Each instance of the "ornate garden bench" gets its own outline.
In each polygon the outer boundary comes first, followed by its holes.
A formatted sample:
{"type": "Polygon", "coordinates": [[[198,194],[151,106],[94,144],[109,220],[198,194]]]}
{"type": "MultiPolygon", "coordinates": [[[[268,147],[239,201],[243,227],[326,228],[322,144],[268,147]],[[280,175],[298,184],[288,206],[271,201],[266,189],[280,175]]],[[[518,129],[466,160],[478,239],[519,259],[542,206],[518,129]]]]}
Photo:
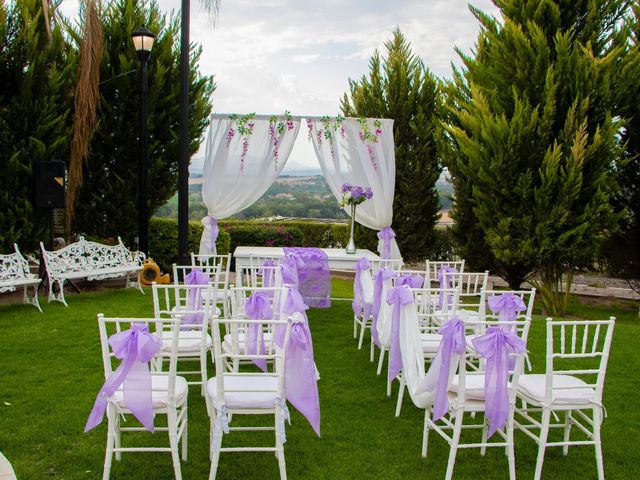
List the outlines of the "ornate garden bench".
{"type": "Polygon", "coordinates": [[[78,241],[56,251],[47,251],[42,243],[40,243],[47,273],[49,293],[49,303],[53,300],[59,301],[67,305],[64,295],[64,283],[68,280],[84,278],[90,281],[122,277],[126,277],[126,287],[132,286],[138,288],[143,293],[137,273],[142,269],[146,255],[141,252],[132,252],[126,248],[118,236],[118,245],[112,246],[106,245],[86,240],[81,236],[78,241]],[[54,287],[57,282],[59,293],[55,294],[54,287]],[[136,279],[132,281],[130,277],[136,273],[136,279]]]}
{"type": "Polygon", "coordinates": [[[24,303],[32,304],[42,312],[38,299],[38,288],[40,281],[38,276],[30,272],[29,263],[22,255],[19,250],[17,244],[14,244],[15,254],[0,255],[0,293],[15,291],[19,287],[23,287],[24,293],[24,303]],[[33,297],[28,297],[28,287],[33,285],[34,291],[33,297]]]}

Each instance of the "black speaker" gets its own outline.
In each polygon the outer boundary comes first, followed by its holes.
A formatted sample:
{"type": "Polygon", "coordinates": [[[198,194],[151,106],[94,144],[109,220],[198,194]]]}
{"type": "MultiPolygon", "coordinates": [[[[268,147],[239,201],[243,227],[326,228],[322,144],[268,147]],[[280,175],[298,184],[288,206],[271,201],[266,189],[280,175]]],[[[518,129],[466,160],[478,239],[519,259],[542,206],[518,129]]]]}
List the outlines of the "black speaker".
{"type": "Polygon", "coordinates": [[[65,161],[53,160],[51,161],[40,161],[35,163],[35,206],[39,208],[65,208],[65,161]]]}

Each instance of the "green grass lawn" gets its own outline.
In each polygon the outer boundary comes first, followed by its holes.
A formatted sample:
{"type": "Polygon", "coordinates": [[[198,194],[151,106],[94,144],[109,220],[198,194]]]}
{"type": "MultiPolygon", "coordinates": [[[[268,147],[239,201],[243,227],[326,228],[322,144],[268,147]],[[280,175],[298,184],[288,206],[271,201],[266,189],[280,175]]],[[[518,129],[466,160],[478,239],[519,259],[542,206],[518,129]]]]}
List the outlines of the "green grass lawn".
{"type": "MultiPolygon", "coordinates": [[[[106,438],[106,422],[86,435],[83,427],[103,378],[96,315],[101,312],[108,316],[147,316],[153,313],[151,294],[131,289],[81,293],[68,296],[69,307],[43,302],[44,313],[22,304],[0,306],[0,449],[12,463],[19,480],[52,478],[91,479],[101,478],[106,438]]],[[[444,476],[449,448],[436,434],[430,434],[429,457],[425,460],[420,457],[423,412],[413,406],[407,394],[400,419],[394,417],[397,383],[391,399],[386,397],[384,376],[376,377],[374,364],[370,364],[368,348],[358,352],[352,333],[352,316],[350,302],[341,301],[328,310],[312,310],[309,315],[317,366],[322,376],[319,384],[322,420],[322,438],[317,438],[303,417],[292,410],[292,425],[287,427],[286,460],[289,479],[440,479],[444,476]]],[[[640,411],[635,394],[640,392],[639,371],[640,324],[637,320],[637,306],[584,306],[574,301],[571,313],[586,318],[618,317],[606,383],[604,401],[608,414],[603,426],[603,445],[606,475],[611,479],[635,479],[640,461],[640,411]]],[[[199,388],[191,388],[189,402],[189,460],[181,467],[185,479],[206,479],[209,468],[208,445],[209,423],[199,388]]],[[[543,473],[543,479],[596,479],[594,452],[590,447],[572,448],[566,458],[558,448],[547,450],[543,473]]],[[[255,479],[278,478],[277,463],[273,455],[262,453],[222,454],[218,474],[220,479],[255,479]]],[[[155,453],[124,454],[121,462],[113,462],[112,479],[173,479],[170,455],[155,453]]],[[[508,479],[506,458],[502,449],[489,450],[483,459],[476,449],[458,451],[455,479],[508,479]]],[[[536,453],[534,442],[518,432],[516,439],[517,477],[532,478],[536,453]]],[[[545,321],[536,316],[531,329],[528,348],[535,372],[543,372],[545,321]]],[[[334,279],[334,297],[351,296],[350,282],[334,279]]],[[[163,433],[152,440],[166,442],[163,433]]],[[[236,441],[233,434],[224,440],[236,441]]]]}

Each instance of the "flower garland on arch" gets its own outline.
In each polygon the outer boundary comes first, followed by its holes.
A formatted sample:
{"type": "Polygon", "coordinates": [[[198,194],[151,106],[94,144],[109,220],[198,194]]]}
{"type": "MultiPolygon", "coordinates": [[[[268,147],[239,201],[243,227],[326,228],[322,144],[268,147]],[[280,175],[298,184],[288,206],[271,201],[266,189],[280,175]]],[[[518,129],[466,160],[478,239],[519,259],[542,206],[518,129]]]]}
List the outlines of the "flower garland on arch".
{"type": "Polygon", "coordinates": [[[248,152],[249,144],[249,138],[252,134],[255,125],[253,121],[255,117],[255,112],[244,115],[233,114],[228,117],[233,120],[236,128],[231,127],[227,134],[227,149],[237,132],[242,138],[242,151],[240,161],[240,174],[242,175],[244,172],[245,159],[248,152]]]}
{"type": "Polygon", "coordinates": [[[378,171],[378,166],[373,145],[377,143],[382,133],[382,121],[379,119],[374,119],[373,124],[375,131],[371,132],[368,119],[361,117],[357,119],[360,127],[359,137],[366,146],[370,160],[375,171],[378,171]]]}
{"type": "Polygon", "coordinates": [[[282,137],[285,132],[295,129],[291,114],[287,109],[284,114],[285,120],[279,120],[279,117],[275,115],[271,116],[269,122],[269,139],[273,147],[274,168],[277,170],[279,157],[279,149],[282,137]]]}

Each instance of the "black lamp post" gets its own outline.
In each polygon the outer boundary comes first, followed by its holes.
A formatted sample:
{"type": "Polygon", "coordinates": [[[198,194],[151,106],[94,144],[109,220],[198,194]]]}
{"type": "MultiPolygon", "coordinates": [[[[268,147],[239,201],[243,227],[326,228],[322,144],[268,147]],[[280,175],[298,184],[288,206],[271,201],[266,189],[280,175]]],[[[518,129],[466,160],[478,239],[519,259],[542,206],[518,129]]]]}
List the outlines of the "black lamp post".
{"type": "Polygon", "coordinates": [[[132,34],[133,43],[141,63],[141,107],[140,116],[141,126],[140,133],[141,155],[139,163],[138,206],[138,249],[148,255],[148,226],[149,222],[148,205],[148,142],[147,119],[148,82],[147,65],[156,35],[151,32],[146,27],[142,26],[132,34]]]}

